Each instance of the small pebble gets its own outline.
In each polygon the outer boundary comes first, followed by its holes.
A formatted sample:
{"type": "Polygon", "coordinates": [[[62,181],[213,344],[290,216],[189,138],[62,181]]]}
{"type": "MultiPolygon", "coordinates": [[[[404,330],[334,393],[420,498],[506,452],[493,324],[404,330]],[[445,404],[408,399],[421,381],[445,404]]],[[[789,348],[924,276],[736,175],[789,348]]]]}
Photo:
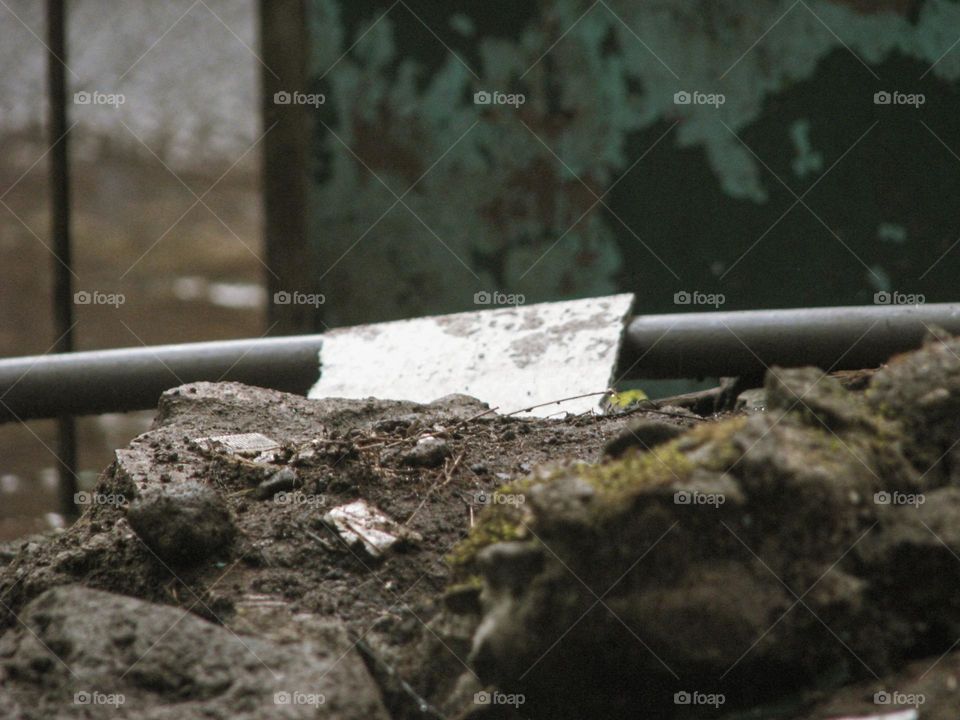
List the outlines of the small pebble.
{"type": "Polygon", "coordinates": [[[432,468],[442,465],[445,459],[451,456],[452,452],[447,442],[436,437],[427,437],[420,440],[415,447],[403,454],[402,459],[403,464],[418,467],[432,468]]]}
{"type": "Polygon", "coordinates": [[[271,498],[278,493],[293,490],[297,479],[297,474],[292,468],[284,467],[271,475],[270,477],[260,483],[253,493],[255,498],[259,500],[266,500],[271,498]]]}
{"type": "Polygon", "coordinates": [[[685,432],[685,428],[662,421],[648,420],[641,420],[629,424],[605,444],[604,454],[609,457],[615,458],[624,454],[628,449],[635,448],[642,452],[674,439],[685,432]]]}

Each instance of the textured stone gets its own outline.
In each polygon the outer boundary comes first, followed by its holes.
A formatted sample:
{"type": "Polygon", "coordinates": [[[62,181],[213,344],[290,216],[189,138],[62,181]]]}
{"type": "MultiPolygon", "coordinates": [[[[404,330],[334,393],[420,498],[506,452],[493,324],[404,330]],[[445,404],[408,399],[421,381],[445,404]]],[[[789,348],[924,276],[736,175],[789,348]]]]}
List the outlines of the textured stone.
{"type": "Polygon", "coordinates": [[[140,538],[162,561],[176,565],[196,563],[213,555],[228,556],[235,531],[229,512],[218,494],[213,488],[195,481],[185,481],[164,485],[156,485],[143,490],[127,511],[128,521],[140,538]]]}
{"type": "Polygon", "coordinates": [[[182,610],[74,585],[51,589],[31,602],[21,614],[21,623],[0,638],[0,683],[4,688],[0,709],[5,717],[32,719],[92,717],[122,717],[134,720],[171,720],[194,717],[251,720],[264,717],[387,720],[379,693],[342,627],[334,623],[312,626],[304,642],[281,644],[254,637],[243,637],[182,610]],[[96,703],[111,696],[123,704],[109,705],[96,703]]]}

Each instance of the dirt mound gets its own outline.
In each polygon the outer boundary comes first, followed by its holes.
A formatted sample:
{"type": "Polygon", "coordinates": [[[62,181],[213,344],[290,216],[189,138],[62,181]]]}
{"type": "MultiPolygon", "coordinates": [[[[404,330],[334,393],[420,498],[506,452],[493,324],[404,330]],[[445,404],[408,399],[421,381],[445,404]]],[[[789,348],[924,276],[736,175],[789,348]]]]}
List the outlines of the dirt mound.
{"type": "MultiPolygon", "coordinates": [[[[305,616],[343,623],[376,677],[394,717],[422,717],[421,697],[442,705],[465,669],[474,622],[439,613],[451,574],[445,557],[466,535],[494,488],[558,457],[594,462],[601,455],[604,442],[623,427],[628,418],[573,418],[563,421],[523,420],[485,415],[486,406],[471,398],[452,396],[428,405],[387,401],[314,400],[241,385],[199,383],[169,391],[162,399],[153,428],[116,453],[116,460],[102,475],[83,518],[66,532],[36,537],[4,547],[0,559],[0,629],[15,633],[29,603],[53,588],[74,583],[159,604],[140,607],[147,614],[166,604],[224,626],[244,638],[303,639],[304,631],[291,629],[292,619],[305,616]],[[324,518],[334,508],[362,499],[421,539],[402,543],[380,558],[371,557],[360,545],[347,543],[324,518]],[[232,533],[189,529],[196,492],[182,492],[198,484],[208,488],[201,501],[228,511],[232,533]],[[230,435],[261,433],[276,449],[256,454],[232,452],[230,435]],[[159,497],[164,510],[139,523],[143,501],[159,497]],[[197,537],[232,537],[232,543],[205,543],[198,563],[194,545],[197,537]],[[164,551],[182,541],[184,553],[164,551]]],[[[21,707],[71,705],[63,686],[54,690],[25,681],[17,686],[21,707]]],[[[150,717],[151,710],[130,703],[124,710],[127,717],[150,717]]],[[[0,665],[14,669],[23,664],[16,649],[0,665]]],[[[152,701],[158,708],[170,700],[159,694],[152,701]]],[[[51,659],[62,651],[51,646],[51,659]]]]}

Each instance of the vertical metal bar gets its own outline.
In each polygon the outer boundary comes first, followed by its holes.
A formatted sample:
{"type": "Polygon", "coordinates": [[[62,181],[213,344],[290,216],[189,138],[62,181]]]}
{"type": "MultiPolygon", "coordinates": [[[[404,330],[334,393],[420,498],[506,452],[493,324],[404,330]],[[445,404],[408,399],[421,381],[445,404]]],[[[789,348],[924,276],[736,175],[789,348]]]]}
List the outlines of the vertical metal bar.
{"type": "MultiPolygon", "coordinates": [[[[73,350],[73,301],[68,160],[67,115],[67,93],[65,67],[67,61],[65,0],[47,0],[47,59],[49,106],[49,141],[51,145],[49,172],[51,207],[51,226],[53,237],[53,305],[54,329],[57,339],[54,352],[69,352],[73,350]]],[[[77,460],[76,431],[74,418],[62,415],[58,420],[58,455],[60,463],[59,503],[62,512],[69,517],[76,514],[74,495],[77,490],[76,475],[77,460]]]]}
{"type": "Polygon", "coordinates": [[[267,320],[272,335],[286,335],[321,331],[320,308],[295,301],[294,293],[311,293],[318,280],[316,253],[309,239],[307,190],[310,147],[308,107],[297,101],[296,95],[308,92],[308,51],[309,45],[306,0],[260,0],[259,5],[262,56],[262,111],[266,135],[263,142],[263,191],[265,214],[265,250],[267,270],[268,302],[267,320]],[[276,302],[277,293],[289,302],[276,302]],[[278,92],[287,102],[276,102],[278,92]]]}

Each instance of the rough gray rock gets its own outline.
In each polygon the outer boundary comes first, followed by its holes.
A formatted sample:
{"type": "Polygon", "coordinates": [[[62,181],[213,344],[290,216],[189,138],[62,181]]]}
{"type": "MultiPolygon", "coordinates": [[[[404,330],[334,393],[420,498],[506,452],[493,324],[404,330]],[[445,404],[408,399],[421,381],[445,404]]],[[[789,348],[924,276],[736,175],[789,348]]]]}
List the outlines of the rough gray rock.
{"type": "MultiPolygon", "coordinates": [[[[890,674],[920,653],[938,658],[960,634],[960,563],[949,548],[960,541],[960,489],[937,489],[940,480],[920,474],[903,449],[917,447],[918,438],[879,411],[883,389],[868,402],[816,368],[773,369],[764,381],[768,411],[700,427],[678,438],[597,466],[577,466],[535,476],[513,489],[531,500],[520,508],[494,507],[475,533],[519,538],[479,551],[483,615],[474,639],[471,660],[482,681],[526,695],[533,717],[717,717],[715,708],[676,706],[675,692],[725,693],[728,713],[775,702],[781,716],[801,718],[807,690],[823,696],[870,673],[890,674]]],[[[912,357],[913,386],[908,396],[895,395],[905,407],[930,393],[922,378],[923,357],[912,357]]],[[[960,353],[932,384],[960,390],[960,353]]],[[[958,427],[939,440],[960,438],[958,427]]],[[[948,402],[938,394],[936,408],[948,402]]]]}
{"type": "Polygon", "coordinates": [[[960,458],[954,446],[960,432],[960,339],[950,338],[934,328],[929,334],[921,351],[897,356],[875,374],[866,395],[873,409],[903,426],[906,439],[905,452],[921,473],[926,474],[931,482],[943,483],[960,481],[960,458]]]}
{"type": "Polygon", "coordinates": [[[144,542],[162,561],[175,565],[193,564],[215,555],[227,556],[235,533],[234,525],[229,512],[219,495],[213,488],[195,481],[182,481],[152,486],[142,491],[127,510],[127,518],[132,528],[144,542]]]}
{"type": "Polygon", "coordinates": [[[178,720],[203,717],[242,720],[265,718],[335,718],[339,720],[388,720],[378,690],[340,625],[326,623],[323,627],[313,626],[306,641],[284,645],[258,638],[242,637],[182,610],[76,586],[67,586],[48,591],[30,603],[21,615],[21,623],[0,638],[0,717],[39,719],[121,717],[137,720],[178,720]]]}

